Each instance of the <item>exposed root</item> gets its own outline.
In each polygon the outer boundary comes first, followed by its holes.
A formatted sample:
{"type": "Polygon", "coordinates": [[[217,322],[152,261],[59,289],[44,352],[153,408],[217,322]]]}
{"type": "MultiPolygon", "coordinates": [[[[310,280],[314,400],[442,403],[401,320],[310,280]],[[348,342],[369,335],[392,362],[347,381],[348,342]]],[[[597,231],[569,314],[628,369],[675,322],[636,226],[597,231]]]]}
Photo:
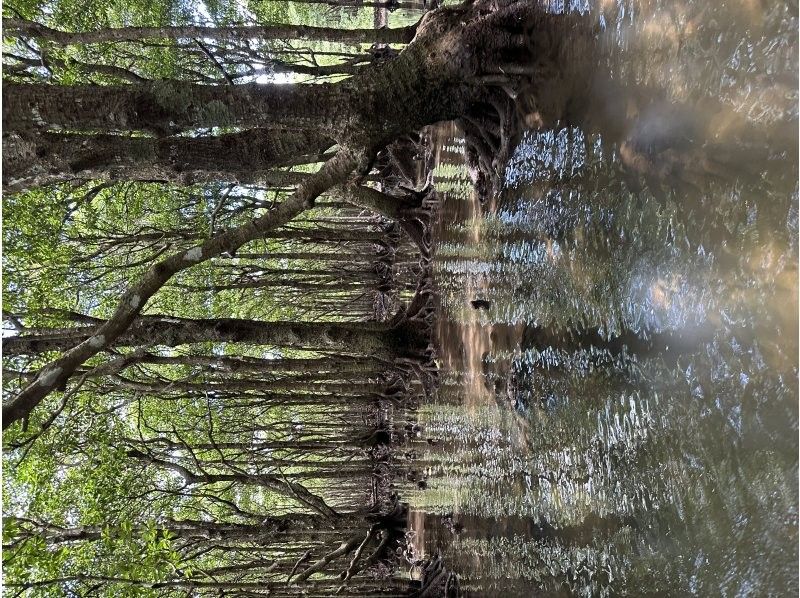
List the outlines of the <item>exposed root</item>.
{"type": "Polygon", "coordinates": [[[460,589],[458,578],[456,574],[446,568],[441,554],[437,552],[433,558],[423,562],[422,569],[421,587],[414,595],[420,598],[458,598],[460,589]]]}
{"type": "Polygon", "coordinates": [[[521,137],[522,125],[517,116],[514,101],[500,92],[493,92],[488,103],[477,106],[475,110],[457,122],[464,136],[466,146],[465,157],[469,173],[481,203],[485,203],[490,197],[499,194],[504,181],[505,166],[521,137]]]}
{"type": "Polygon", "coordinates": [[[430,182],[432,153],[429,140],[425,135],[412,132],[397,139],[378,152],[374,165],[379,177],[383,192],[395,195],[402,195],[402,190],[422,190],[429,186],[430,182]]]}
{"type": "Polygon", "coordinates": [[[400,209],[400,225],[418,247],[423,258],[430,257],[432,249],[432,236],[431,225],[435,212],[439,206],[439,198],[431,183],[427,183],[421,190],[404,189],[406,193],[403,199],[405,206],[400,209]]]}

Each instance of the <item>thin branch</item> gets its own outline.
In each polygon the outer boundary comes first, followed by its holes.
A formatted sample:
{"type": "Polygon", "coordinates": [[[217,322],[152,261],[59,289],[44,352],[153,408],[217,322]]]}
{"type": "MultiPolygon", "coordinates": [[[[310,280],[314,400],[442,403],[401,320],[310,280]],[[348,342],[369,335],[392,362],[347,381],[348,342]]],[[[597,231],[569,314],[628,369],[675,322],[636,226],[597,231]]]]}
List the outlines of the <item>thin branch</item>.
{"type": "Polygon", "coordinates": [[[236,85],[233,80],[216,58],[205,46],[199,39],[192,40],[196,43],[201,50],[217,68],[223,76],[230,86],[236,85]]]}

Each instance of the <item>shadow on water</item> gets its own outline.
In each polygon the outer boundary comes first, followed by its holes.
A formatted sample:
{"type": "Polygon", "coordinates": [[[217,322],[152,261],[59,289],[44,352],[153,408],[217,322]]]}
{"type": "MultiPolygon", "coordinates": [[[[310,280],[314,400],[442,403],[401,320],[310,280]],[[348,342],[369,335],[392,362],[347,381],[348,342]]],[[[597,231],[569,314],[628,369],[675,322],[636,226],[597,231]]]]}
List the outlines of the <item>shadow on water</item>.
{"type": "Polygon", "coordinates": [[[550,3],[553,10],[591,11],[603,42],[608,83],[594,86],[599,107],[593,121],[544,132],[527,130],[506,166],[502,191],[487,199],[473,194],[461,128],[437,128],[435,184],[445,198],[436,233],[435,269],[440,302],[438,334],[441,381],[436,401],[421,408],[420,419],[429,441],[420,457],[428,486],[411,497],[410,531],[417,555],[441,554],[459,577],[464,596],[642,595],[795,595],[797,591],[797,356],[797,9],[785,3],[611,0],[594,3],[550,3]]]}

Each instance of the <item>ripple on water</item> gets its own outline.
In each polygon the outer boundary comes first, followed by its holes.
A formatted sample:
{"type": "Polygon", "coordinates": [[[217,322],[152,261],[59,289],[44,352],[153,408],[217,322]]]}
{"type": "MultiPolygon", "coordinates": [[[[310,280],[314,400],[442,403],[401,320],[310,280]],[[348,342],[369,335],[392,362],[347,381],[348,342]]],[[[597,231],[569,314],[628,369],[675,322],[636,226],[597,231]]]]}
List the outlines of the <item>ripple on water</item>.
{"type": "MultiPolygon", "coordinates": [[[[479,213],[468,192],[468,178],[457,162],[437,166],[437,182],[452,202],[464,202],[467,219],[446,224],[437,247],[435,269],[444,318],[456,333],[442,339],[442,353],[450,357],[436,402],[423,407],[420,416],[432,444],[424,443],[422,459],[428,464],[428,489],[410,497],[416,507],[427,512],[425,550],[442,549],[471,595],[530,595],[533,587],[548,595],[770,595],[797,592],[797,297],[798,193],[796,156],[781,149],[781,134],[797,137],[797,15],[788,3],[685,2],[630,0],[571,7],[596,14],[609,50],[607,67],[619,81],[659,87],[667,100],[702,109],[709,97],[722,107],[706,121],[721,134],[741,117],[758,130],[775,132],[775,151],[751,158],[758,176],[707,177],[669,189],[634,180],[621,164],[617,145],[578,128],[525,133],[505,172],[505,187],[493,210],[479,213]],[[441,515],[452,512],[465,528],[457,534],[442,528],[441,515]],[[490,305],[477,313],[468,302],[480,296],[490,305]]],[[[462,142],[447,142],[454,156],[463,150],[462,142]]],[[[718,147],[721,160],[737,148],[718,147]]]]}

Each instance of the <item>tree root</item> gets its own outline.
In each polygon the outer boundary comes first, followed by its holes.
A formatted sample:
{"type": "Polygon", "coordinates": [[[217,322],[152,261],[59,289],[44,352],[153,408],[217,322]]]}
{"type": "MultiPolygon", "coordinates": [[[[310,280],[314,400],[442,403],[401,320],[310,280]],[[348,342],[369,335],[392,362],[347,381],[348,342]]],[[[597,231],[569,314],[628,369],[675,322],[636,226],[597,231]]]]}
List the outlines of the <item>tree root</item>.
{"type": "Polygon", "coordinates": [[[505,166],[518,142],[522,128],[516,117],[516,111],[514,100],[504,96],[505,92],[493,92],[486,103],[478,106],[456,122],[465,138],[465,158],[470,176],[481,203],[498,194],[503,187],[505,166]]]}
{"type": "Polygon", "coordinates": [[[441,554],[437,552],[437,554],[432,558],[422,563],[422,572],[421,587],[414,595],[419,598],[456,598],[459,594],[459,583],[457,575],[446,568],[441,554]]]}
{"type": "Polygon", "coordinates": [[[405,193],[403,198],[405,205],[399,212],[400,216],[399,223],[405,232],[418,247],[423,258],[430,257],[432,249],[432,237],[431,224],[436,210],[440,204],[439,197],[431,184],[427,184],[420,190],[404,189],[405,193]]]}

